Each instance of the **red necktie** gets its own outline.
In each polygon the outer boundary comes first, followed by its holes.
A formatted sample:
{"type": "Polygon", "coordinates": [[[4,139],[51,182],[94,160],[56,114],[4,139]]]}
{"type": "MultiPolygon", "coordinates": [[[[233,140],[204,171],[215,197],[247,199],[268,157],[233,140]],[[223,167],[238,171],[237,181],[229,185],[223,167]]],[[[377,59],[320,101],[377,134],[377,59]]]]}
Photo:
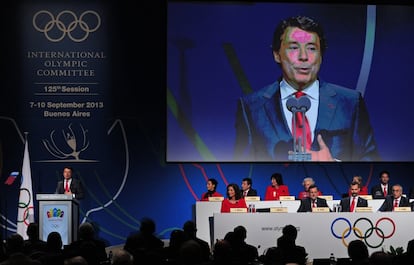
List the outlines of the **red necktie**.
{"type": "MultiPolygon", "coordinates": [[[[303,116],[301,112],[296,112],[295,116],[296,118],[296,138],[297,136],[296,143],[298,145],[303,146],[303,144],[301,140],[303,136],[303,128],[305,125],[306,135],[306,149],[310,150],[311,144],[311,132],[309,122],[306,116],[305,117],[305,122],[303,122],[303,116]]],[[[302,91],[298,91],[294,93],[294,94],[296,98],[299,98],[306,94],[302,91]]],[[[293,119],[292,120],[292,128],[294,128],[293,119]]]]}
{"type": "Polygon", "coordinates": [[[247,191],[244,191],[243,197],[246,197],[247,195],[247,191]]]}
{"type": "Polygon", "coordinates": [[[66,181],[65,187],[65,191],[68,192],[69,192],[69,185],[68,180],[64,180],[66,181]]]}
{"type": "Polygon", "coordinates": [[[394,202],[394,208],[397,207],[398,207],[398,199],[395,199],[394,202]]]}
{"type": "Polygon", "coordinates": [[[312,205],[313,208],[316,208],[316,200],[313,200],[312,205]]]}
{"type": "Polygon", "coordinates": [[[385,186],[384,188],[384,192],[383,190],[384,196],[385,198],[387,195],[387,190],[385,186]]]}
{"type": "Polygon", "coordinates": [[[353,212],[355,207],[355,197],[353,197],[350,207],[350,212],[353,212]]]}

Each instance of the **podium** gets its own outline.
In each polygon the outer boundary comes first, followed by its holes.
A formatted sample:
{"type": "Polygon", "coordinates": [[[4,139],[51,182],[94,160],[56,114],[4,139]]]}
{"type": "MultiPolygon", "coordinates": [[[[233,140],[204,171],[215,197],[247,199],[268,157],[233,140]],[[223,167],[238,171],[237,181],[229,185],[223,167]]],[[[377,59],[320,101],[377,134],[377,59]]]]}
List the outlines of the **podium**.
{"type": "Polygon", "coordinates": [[[37,194],[36,198],[39,203],[38,211],[39,223],[39,233],[40,239],[46,241],[50,232],[58,232],[62,238],[63,245],[67,245],[77,240],[77,236],[79,223],[79,202],[70,195],[62,194],[37,194]]]}

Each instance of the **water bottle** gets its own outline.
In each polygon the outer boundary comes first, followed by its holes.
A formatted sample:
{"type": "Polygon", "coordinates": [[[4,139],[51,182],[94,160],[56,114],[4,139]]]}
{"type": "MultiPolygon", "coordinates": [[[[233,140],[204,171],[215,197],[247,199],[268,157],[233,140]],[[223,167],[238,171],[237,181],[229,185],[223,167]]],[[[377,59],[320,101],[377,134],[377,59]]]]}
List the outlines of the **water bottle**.
{"type": "Polygon", "coordinates": [[[256,204],[252,204],[252,212],[255,213],[256,212],[255,205],[256,204]]]}
{"type": "Polygon", "coordinates": [[[248,212],[251,213],[252,211],[252,204],[249,204],[248,207],[248,212]]]}
{"type": "Polygon", "coordinates": [[[335,257],[333,253],[331,253],[330,256],[329,261],[330,259],[330,265],[336,265],[336,261],[335,257]]]}

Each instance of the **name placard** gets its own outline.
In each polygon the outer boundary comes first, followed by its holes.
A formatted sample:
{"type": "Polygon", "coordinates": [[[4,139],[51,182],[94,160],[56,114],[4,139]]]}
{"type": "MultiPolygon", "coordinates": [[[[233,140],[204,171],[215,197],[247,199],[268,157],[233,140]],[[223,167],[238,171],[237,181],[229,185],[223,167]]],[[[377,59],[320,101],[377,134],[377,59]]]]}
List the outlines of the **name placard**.
{"type": "Polygon", "coordinates": [[[355,208],[355,212],[372,212],[372,207],[370,206],[366,207],[357,207],[355,208]]]}
{"type": "Polygon", "coordinates": [[[295,199],[295,197],[293,196],[280,196],[279,199],[281,201],[294,201],[295,199]]]}
{"type": "Polygon", "coordinates": [[[270,210],[271,213],[287,213],[288,211],[288,207],[271,207],[270,210]]]}
{"type": "Polygon", "coordinates": [[[224,197],[209,197],[208,200],[210,202],[220,202],[224,200],[224,197]]]}
{"type": "Polygon", "coordinates": [[[411,207],[394,207],[394,212],[411,212],[411,207]]]}
{"type": "Polygon", "coordinates": [[[326,200],[333,200],[333,196],[331,195],[320,195],[322,196],[318,196],[318,198],[322,198],[326,200]]]}
{"type": "Polygon", "coordinates": [[[230,212],[233,213],[247,213],[247,208],[230,208],[230,212]]]}
{"type": "Polygon", "coordinates": [[[260,201],[260,196],[247,196],[243,198],[246,200],[244,201],[260,201]]]}
{"type": "Polygon", "coordinates": [[[326,212],[324,213],[329,212],[330,212],[329,207],[314,207],[313,209],[312,207],[312,212],[316,212],[319,213],[326,212]]]}
{"type": "Polygon", "coordinates": [[[372,198],[373,200],[372,195],[357,195],[360,197],[367,200],[372,200],[372,198]]]}

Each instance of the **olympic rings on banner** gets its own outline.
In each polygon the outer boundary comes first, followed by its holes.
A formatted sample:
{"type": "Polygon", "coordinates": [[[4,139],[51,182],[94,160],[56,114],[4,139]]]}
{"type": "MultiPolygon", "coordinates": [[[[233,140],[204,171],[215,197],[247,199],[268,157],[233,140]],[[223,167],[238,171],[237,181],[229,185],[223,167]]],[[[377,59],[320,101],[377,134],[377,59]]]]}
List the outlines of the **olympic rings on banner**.
{"type": "Polygon", "coordinates": [[[365,217],[358,218],[351,226],[351,222],[347,219],[343,217],[338,217],[332,222],[331,227],[331,232],[334,237],[342,240],[342,242],[346,248],[348,245],[345,239],[350,235],[352,230],[356,237],[364,241],[369,247],[374,248],[378,248],[383,244],[384,240],[393,236],[395,232],[396,228],[395,223],[391,218],[387,217],[383,217],[377,220],[374,227],[373,222],[369,219],[365,217]],[[338,221],[342,221],[346,222],[348,227],[344,229],[341,235],[336,234],[335,229],[334,231],[334,226],[338,221]],[[392,231],[387,235],[385,235],[383,230],[378,227],[382,221],[388,221],[392,226],[392,231]],[[374,229],[376,234],[381,240],[380,244],[375,245],[369,244],[368,239],[372,236],[374,229]],[[357,226],[361,221],[366,221],[370,227],[363,233],[357,226]]]}

